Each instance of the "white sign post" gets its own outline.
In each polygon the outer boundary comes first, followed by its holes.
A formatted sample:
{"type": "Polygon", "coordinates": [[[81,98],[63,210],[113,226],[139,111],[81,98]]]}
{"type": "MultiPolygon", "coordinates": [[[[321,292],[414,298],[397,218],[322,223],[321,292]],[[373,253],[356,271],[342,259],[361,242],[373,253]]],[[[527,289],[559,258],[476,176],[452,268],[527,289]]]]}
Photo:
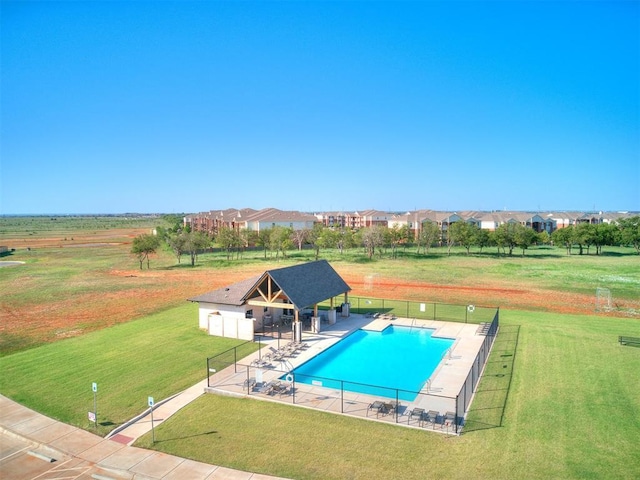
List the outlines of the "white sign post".
{"type": "Polygon", "coordinates": [[[93,412],[89,412],[89,417],[90,421],[93,421],[94,423],[95,428],[97,429],[97,384],[98,383],[94,382],[92,384],[92,388],[94,400],[93,407],[93,412]]]}
{"type": "Polygon", "coordinates": [[[153,397],[149,396],[148,399],[148,405],[151,409],[151,416],[152,436],[152,443],[155,444],[155,437],[154,424],[153,413],[154,401],[153,397]]]}

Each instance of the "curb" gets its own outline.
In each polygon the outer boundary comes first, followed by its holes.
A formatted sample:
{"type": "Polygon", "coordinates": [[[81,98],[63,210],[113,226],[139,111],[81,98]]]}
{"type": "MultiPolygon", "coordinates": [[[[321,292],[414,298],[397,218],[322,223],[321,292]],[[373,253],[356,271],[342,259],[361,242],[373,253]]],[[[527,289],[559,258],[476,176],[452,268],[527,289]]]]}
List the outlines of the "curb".
{"type": "Polygon", "coordinates": [[[154,410],[185,392],[183,391],[166,398],[154,404],[154,406],[148,408],[138,415],[129,420],[117,427],[107,434],[104,438],[109,439],[130,426],[136,423],[143,418],[150,414],[152,410],[154,410]]]}

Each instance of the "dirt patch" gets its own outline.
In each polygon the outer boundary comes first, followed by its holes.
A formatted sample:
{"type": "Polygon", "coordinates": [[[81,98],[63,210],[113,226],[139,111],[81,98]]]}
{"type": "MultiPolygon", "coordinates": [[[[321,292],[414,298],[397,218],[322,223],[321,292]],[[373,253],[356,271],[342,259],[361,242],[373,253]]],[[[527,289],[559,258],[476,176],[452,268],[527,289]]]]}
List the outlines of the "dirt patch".
{"type": "MultiPolygon", "coordinates": [[[[156,268],[142,270],[135,268],[136,260],[131,259],[132,269],[114,268],[106,269],[86,281],[91,285],[107,285],[108,288],[80,288],[72,295],[52,295],[35,302],[21,304],[4,302],[0,303],[0,336],[15,344],[48,342],[79,335],[137,318],[184,303],[187,299],[263,273],[265,266],[239,264],[232,270],[221,270],[181,268],[156,268]]],[[[373,283],[366,283],[361,267],[341,264],[338,272],[352,288],[350,296],[467,305],[563,313],[594,314],[595,296],[540,289],[530,285],[508,284],[486,281],[481,285],[445,285],[387,277],[376,277],[373,283]]],[[[128,230],[101,234],[74,235],[72,241],[64,245],[79,248],[90,248],[98,243],[111,245],[127,242],[142,232],[128,230]]],[[[12,289],[34,288],[38,279],[25,272],[10,285],[12,289]]],[[[57,242],[40,238],[40,248],[57,247],[57,242]]],[[[629,311],[640,311],[640,302],[627,302],[629,311]]],[[[125,258],[130,247],[122,245],[111,248],[121,249],[125,258]]]]}
{"type": "Polygon", "coordinates": [[[149,233],[149,229],[141,229],[116,229],[76,232],[68,234],[43,234],[23,236],[18,238],[5,238],[2,243],[17,250],[57,247],[56,248],[75,246],[76,247],[91,247],[97,244],[110,245],[130,244],[137,235],[149,233]]]}

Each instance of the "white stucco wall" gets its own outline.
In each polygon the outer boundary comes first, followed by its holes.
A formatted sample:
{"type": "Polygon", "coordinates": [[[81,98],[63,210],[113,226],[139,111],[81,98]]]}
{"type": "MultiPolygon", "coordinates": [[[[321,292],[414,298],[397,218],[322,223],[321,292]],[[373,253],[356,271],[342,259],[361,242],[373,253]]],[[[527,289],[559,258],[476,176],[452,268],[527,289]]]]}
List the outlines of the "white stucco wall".
{"type": "Polygon", "coordinates": [[[201,302],[199,305],[199,328],[205,330],[211,335],[248,340],[253,340],[254,336],[254,323],[252,318],[245,318],[245,306],[237,306],[223,305],[201,302]]]}

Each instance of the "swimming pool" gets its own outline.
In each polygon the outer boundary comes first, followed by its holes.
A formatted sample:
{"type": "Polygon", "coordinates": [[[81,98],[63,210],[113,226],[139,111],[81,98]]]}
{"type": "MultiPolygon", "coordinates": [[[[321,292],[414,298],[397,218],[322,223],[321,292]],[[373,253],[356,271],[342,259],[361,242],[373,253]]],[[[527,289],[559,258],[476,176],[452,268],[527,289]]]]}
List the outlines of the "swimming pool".
{"type": "Polygon", "coordinates": [[[387,397],[396,398],[396,389],[400,399],[412,402],[442,360],[443,354],[454,344],[454,339],[446,338],[433,338],[434,329],[390,325],[382,331],[357,330],[333,346],[293,370],[295,381],[303,383],[338,389],[343,388],[349,391],[387,397]]]}

